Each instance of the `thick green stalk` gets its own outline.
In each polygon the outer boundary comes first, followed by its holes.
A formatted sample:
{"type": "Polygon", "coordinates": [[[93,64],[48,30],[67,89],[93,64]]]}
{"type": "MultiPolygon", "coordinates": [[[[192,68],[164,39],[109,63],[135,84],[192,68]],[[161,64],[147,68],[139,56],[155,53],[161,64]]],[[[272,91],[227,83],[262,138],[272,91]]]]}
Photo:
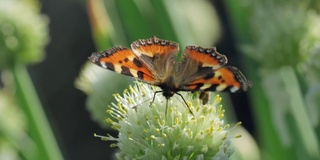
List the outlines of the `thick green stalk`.
{"type": "Polygon", "coordinates": [[[13,76],[14,82],[15,91],[17,102],[24,112],[26,117],[30,133],[30,135],[34,141],[37,146],[36,157],[37,159],[54,160],[58,160],[63,159],[62,155],[59,149],[56,141],[47,119],[35,90],[33,84],[27,71],[25,66],[17,64],[13,67],[11,71],[13,76]]]}
{"type": "MultiPolygon", "coordinates": [[[[255,63],[247,57],[245,55],[242,59],[243,68],[247,71],[246,74],[248,77],[248,79],[252,81],[253,85],[249,93],[251,98],[251,102],[253,107],[253,114],[257,129],[257,133],[258,141],[261,151],[266,151],[261,153],[263,157],[265,152],[273,156],[271,159],[290,159],[292,155],[289,149],[284,148],[281,143],[280,138],[273,123],[272,118],[271,107],[265,94],[264,88],[261,85],[261,79],[256,75],[259,75],[257,68],[258,64],[255,63]]],[[[233,0],[227,0],[226,2],[231,18],[233,27],[236,32],[236,36],[237,40],[243,44],[250,44],[253,40],[251,36],[252,31],[248,29],[250,23],[249,16],[247,16],[251,14],[251,11],[246,9],[242,4],[241,1],[233,0]]]]}
{"type": "Polygon", "coordinates": [[[294,120],[294,122],[290,121],[296,125],[291,125],[295,127],[298,133],[297,137],[293,138],[296,140],[300,140],[302,144],[301,148],[306,151],[307,156],[306,154],[304,157],[309,157],[309,155],[311,159],[316,159],[320,158],[319,151],[319,147],[317,137],[315,131],[312,126],[306,110],[306,108],[300,88],[297,77],[292,67],[282,67],[280,71],[280,73],[285,85],[285,88],[290,97],[290,111],[294,120]]]}
{"type": "Polygon", "coordinates": [[[243,65],[246,71],[247,70],[246,74],[253,84],[253,86],[250,90],[249,94],[250,94],[254,119],[256,124],[257,130],[257,140],[259,144],[262,156],[263,158],[268,154],[271,155],[270,159],[292,159],[291,149],[284,148],[276,129],[272,119],[273,117],[271,110],[272,109],[270,105],[269,101],[266,96],[263,86],[261,86],[261,79],[257,77],[258,73],[255,69],[257,64],[250,63],[245,56],[243,65]]]}

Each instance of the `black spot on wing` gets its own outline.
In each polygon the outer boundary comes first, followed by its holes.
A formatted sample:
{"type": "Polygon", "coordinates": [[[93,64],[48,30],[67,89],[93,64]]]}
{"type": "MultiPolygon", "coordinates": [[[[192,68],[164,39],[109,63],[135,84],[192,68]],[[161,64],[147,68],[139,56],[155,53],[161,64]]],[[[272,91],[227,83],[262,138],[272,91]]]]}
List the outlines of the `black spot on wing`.
{"type": "Polygon", "coordinates": [[[129,76],[133,76],[130,71],[128,67],[122,66],[121,67],[121,74],[128,75],[129,76]]]}
{"type": "Polygon", "coordinates": [[[137,74],[139,79],[143,79],[144,77],[144,73],[140,71],[138,71],[137,74]]]}
{"type": "Polygon", "coordinates": [[[108,62],[105,63],[106,62],[101,62],[104,63],[104,66],[102,65],[101,64],[102,67],[106,66],[107,68],[113,71],[115,70],[114,67],[114,65],[112,63],[108,62]]]}
{"type": "Polygon", "coordinates": [[[218,76],[218,80],[222,83],[226,82],[225,81],[225,79],[223,79],[223,78],[220,74],[220,76],[218,76]]]}
{"type": "Polygon", "coordinates": [[[208,80],[214,77],[215,74],[213,73],[211,73],[207,75],[203,78],[206,80],[208,80]]]}
{"type": "Polygon", "coordinates": [[[197,75],[208,76],[208,78],[209,79],[211,78],[209,78],[211,75],[209,74],[214,74],[213,69],[212,71],[212,67],[204,67],[200,66],[202,65],[201,63],[198,67],[197,75]]]}
{"type": "Polygon", "coordinates": [[[141,67],[144,65],[141,63],[142,62],[137,59],[135,58],[134,57],[133,62],[136,66],[140,68],[141,67]]]}

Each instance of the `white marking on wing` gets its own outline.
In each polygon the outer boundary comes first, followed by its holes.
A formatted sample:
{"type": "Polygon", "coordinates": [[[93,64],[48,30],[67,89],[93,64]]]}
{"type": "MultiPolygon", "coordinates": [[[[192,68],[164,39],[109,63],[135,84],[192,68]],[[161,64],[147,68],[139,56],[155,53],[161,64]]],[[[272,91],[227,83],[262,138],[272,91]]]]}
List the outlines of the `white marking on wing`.
{"type": "Polygon", "coordinates": [[[138,71],[134,69],[129,68],[130,73],[134,76],[132,77],[138,77],[137,73],[138,71]]]}
{"type": "Polygon", "coordinates": [[[117,64],[114,65],[114,70],[119,73],[121,73],[122,69],[121,70],[121,65],[117,64]]]}
{"type": "Polygon", "coordinates": [[[230,89],[231,92],[235,92],[241,88],[237,87],[235,87],[235,86],[230,89]]]}
{"type": "Polygon", "coordinates": [[[211,87],[213,85],[211,84],[204,84],[201,88],[200,86],[200,90],[204,90],[211,87]]]}
{"type": "Polygon", "coordinates": [[[218,91],[222,91],[228,86],[225,84],[221,84],[217,86],[216,89],[218,91]]]}

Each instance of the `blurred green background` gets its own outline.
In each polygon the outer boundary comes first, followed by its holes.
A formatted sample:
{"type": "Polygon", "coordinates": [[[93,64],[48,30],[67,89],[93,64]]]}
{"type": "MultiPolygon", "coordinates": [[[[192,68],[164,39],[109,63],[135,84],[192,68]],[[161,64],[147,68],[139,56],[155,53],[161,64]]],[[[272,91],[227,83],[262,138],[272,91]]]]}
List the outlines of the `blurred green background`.
{"type": "Polygon", "coordinates": [[[320,1],[316,0],[301,1],[297,0],[211,0],[187,1],[179,0],[174,1],[136,0],[89,0],[85,1],[65,0],[47,0],[43,1],[29,0],[0,0],[0,159],[111,159],[116,149],[108,147],[111,143],[95,138],[92,134],[104,135],[108,134],[117,135],[105,122],[107,105],[114,101],[112,94],[119,93],[131,83],[133,79],[104,70],[87,62],[87,58],[92,52],[101,51],[114,46],[128,46],[135,40],[148,38],[154,35],[160,38],[179,42],[181,51],[187,45],[199,45],[205,47],[216,46],[219,52],[228,56],[229,64],[237,67],[252,81],[253,87],[247,93],[235,94],[222,94],[228,123],[242,122],[244,128],[235,129],[236,134],[242,134],[242,138],[234,140],[236,153],[230,158],[235,159],[247,159],[280,160],[288,159],[307,160],[320,159],[320,127],[319,123],[320,101],[320,1]]]}

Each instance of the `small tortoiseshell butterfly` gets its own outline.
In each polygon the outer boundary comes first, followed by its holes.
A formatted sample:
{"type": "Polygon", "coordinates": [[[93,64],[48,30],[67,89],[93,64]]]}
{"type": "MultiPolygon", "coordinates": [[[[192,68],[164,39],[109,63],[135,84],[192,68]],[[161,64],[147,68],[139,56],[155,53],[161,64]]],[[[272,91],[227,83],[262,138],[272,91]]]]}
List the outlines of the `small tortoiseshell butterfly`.
{"type": "Polygon", "coordinates": [[[180,95],[184,101],[186,103],[179,91],[217,91],[237,92],[249,90],[247,89],[251,87],[251,82],[247,80],[245,76],[236,67],[224,65],[227,64],[227,59],[225,55],[218,53],[215,47],[211,48],[205,48],[198,46],[187,46],[183,53],[180,61],[177,61],[177,57],[179,50],[179,45],[175,42],[167,40],[163,40],[154,36],[148,39],[141,39],[136,41],[131,44],[131,49],[124,47],[114,47],[104,51],[92,54],[89,58],[92,62],[104,68],[126,75],[137,78],[138,80],[160,87],[163,91],[157,91],[155,94],[162,92],[163,95],[167,100],[175,94],[180,95]]]}

